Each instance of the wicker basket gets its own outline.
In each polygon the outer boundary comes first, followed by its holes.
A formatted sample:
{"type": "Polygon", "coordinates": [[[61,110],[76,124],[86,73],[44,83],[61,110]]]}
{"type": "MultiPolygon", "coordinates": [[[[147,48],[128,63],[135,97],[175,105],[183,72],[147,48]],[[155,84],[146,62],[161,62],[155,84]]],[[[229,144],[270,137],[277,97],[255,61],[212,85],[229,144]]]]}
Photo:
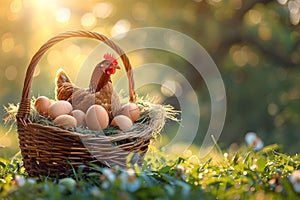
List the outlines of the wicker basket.
{"type": "Polygon", "coordinates": [[[142,128],[134,129],[130,131],[107,136],[103,134],[95,134],[91,133],[85,134],[78,133],[62,129],[58,127],[41,125],[30,121],[30,105],[31,101],[30,94],[30,89],[35,68],[44,53],[51,47],[57,43],[65,39],[75,37],[83,37],[96,39],[103,42],[117,52],[121,59],[125,67],[127,73],[129,85],[129,101],[134,102],[135,100],[134,81],[130,62],[123,50],[105,36],[98,33],[86,31],[69,31],[58,35],[46,42],[37,52],[33,57],[29,65],[27,70],[22,93],[22,97],[17,115],[17,125],[19,141],[21,151],[25,168],[29,176],[68,176],[72,174],[72,169],[89,163],[93,163],[103,167],[110,167],[118,165],[122,167],[126,166],[127,158],[129,154],[133,153],[132,162],[140,164],[148,148],[150,141],[153,137],[153,131],[155,131],[155,126],[160,126],[156,122],[146,123],[142,128]],[[116,143],[121,144],[116,146],[116,143]]]}

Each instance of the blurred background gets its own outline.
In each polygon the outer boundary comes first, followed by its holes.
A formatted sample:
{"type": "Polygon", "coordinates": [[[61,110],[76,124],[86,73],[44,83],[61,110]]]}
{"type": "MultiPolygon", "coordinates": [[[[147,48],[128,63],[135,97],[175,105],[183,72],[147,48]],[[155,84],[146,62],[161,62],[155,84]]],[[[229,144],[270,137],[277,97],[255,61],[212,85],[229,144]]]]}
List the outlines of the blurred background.
{"type": "MultiPolygon", "coordinates": [[[[241,145],[244,141],[244,135],[249,131],[254,131],[261,137],[265,144],[281,143],[284,151],[293,154],[299,152],[300,128],[300,104],[299,100],[300,86],[300,28],[299,24],[300,16],[300,0],[192,0],[180,1],[168,0],[162,1],[114,0],[108,1],[86,0],[2,0],[0,6],[0,71],[0,105],[6,106],[10,103],[16,103],[20,101],[23,84],[28,63],[33,55],[43,43],[53,36],[63,31],[80,29],[96,31],[112,37],[135,28],[154,26],[176,30],[189,36],[203,46],[212,57],[219,69],[226,87],[227,101],[227,114],[224,129],[218,142],[220,146],[226,148],[235,143],[241,145]]],[[[94,41],[83,39],[71,39],[59,44],[47,52],[35,70],[31,95],[45,95],[54,99],[54,79],[56,70],[62,66],[72,78],[75,78],[85,60],[98,43],[94,41]]],[[[179,71],[191,84],[201,104],[201,119],[199,133],[195,139],[195,145],[200,144],[209,122],[210,116],[210,101],[208,91],[200,75],[196,75],[195,70],[184,60],[174,55],[151,50],[129,55],[133,66],[151,62],[163,63],[179,71]]],[[[0,156],[10,157],[19,151],[15,126],[11,129],[1,121],[0,128],[0,156]]],[[[159,96],[162,102],[166,102],[176,106],[177,102],[172,93],[161,90],[159,96]]],[[[171,133],[174,128],[167,126],[165,133],[167,139],[172,137],[171,133]]],[[[177,87],[176,82],[170,81],[169,87],[177,87]]],[[[0,115],[5,118],[5,112],[1,108],[0,115]]]]}

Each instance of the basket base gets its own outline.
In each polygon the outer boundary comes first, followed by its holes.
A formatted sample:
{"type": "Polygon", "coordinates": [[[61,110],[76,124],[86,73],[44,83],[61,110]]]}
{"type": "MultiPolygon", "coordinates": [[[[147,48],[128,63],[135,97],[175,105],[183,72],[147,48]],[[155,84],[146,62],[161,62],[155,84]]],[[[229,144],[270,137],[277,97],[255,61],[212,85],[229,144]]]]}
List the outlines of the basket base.
{"type": "Polygon", "coordinates": [[[49,126],[34,123],[30,123],[26,125],[18,125],[19,140],[21,152],[25,168],[29,176],[34,177],[40,176],[57,177],[64,177],[74,175],[74,170],[77,171],[79,167],[84,167],[84,172],[96,171],[91,165],[96,165],[100,167],[112,167],[117,165],[125,168],[130,157],[129,163],[137,163],[138,165],[142,164],[144,156],[148,149],[150,138],[142,139],[138,142],[134,138],[130,140],[130,142],[117,146],[113,146],[116,137],[110,137],[103,135],[83,134],[71,132],[57,127],[49,126]]]}

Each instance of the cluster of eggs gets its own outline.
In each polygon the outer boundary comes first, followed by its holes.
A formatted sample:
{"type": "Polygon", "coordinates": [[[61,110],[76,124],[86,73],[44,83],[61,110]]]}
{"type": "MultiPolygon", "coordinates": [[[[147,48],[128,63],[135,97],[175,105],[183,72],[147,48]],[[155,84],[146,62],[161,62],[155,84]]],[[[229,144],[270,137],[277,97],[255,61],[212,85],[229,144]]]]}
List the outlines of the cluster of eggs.
{"type": "Polygon", "coordinates": [[[140,116],[140,111],[137,105],[133,103],[128,103],[122,106],[117,115],[110,122],[108,113],[103,106],[99,105],[92,105],[85,113],[80,110],[74,110],[71,104],[67,101],[62,100],[51,102],[46,96],[41,96],[36,99],[35,103],[35,107],[39,114],[44,116],[48,116],[52,119],[54,124],[61,127],[65,128],[86,127],[91,130],[103,130],[108,127],[109,124],[120,129],[124,131],[130,130],[132,128],[133,124],[140,116]]]}

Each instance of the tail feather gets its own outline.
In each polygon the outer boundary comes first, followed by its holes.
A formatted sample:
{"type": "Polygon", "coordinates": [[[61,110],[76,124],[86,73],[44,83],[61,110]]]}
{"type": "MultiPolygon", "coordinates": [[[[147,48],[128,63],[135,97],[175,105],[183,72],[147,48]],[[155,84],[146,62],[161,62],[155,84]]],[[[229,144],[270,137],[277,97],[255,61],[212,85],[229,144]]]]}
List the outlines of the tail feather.
{"type": "Polygon", "coordinates": [[[56,75],[56,79],[55,81],[56,85],[55,90],[55,94],[56,100],[67,100],[71,94],[72,94],[73,90],[72,88],[70,89],[69,87],[73,87],[73,85],[70,78],[67,76],[63,69],[60,68],[57,72],[56,75]]]}
{"type": "Polygon", "coordinates": [[[56,75],[56,87],[58,87],[58,88],[62,86],[62,84],[67,82],[71,83],[71,79],[67,76],[63,69],[60,68],[57,72],[56,75]]]}

